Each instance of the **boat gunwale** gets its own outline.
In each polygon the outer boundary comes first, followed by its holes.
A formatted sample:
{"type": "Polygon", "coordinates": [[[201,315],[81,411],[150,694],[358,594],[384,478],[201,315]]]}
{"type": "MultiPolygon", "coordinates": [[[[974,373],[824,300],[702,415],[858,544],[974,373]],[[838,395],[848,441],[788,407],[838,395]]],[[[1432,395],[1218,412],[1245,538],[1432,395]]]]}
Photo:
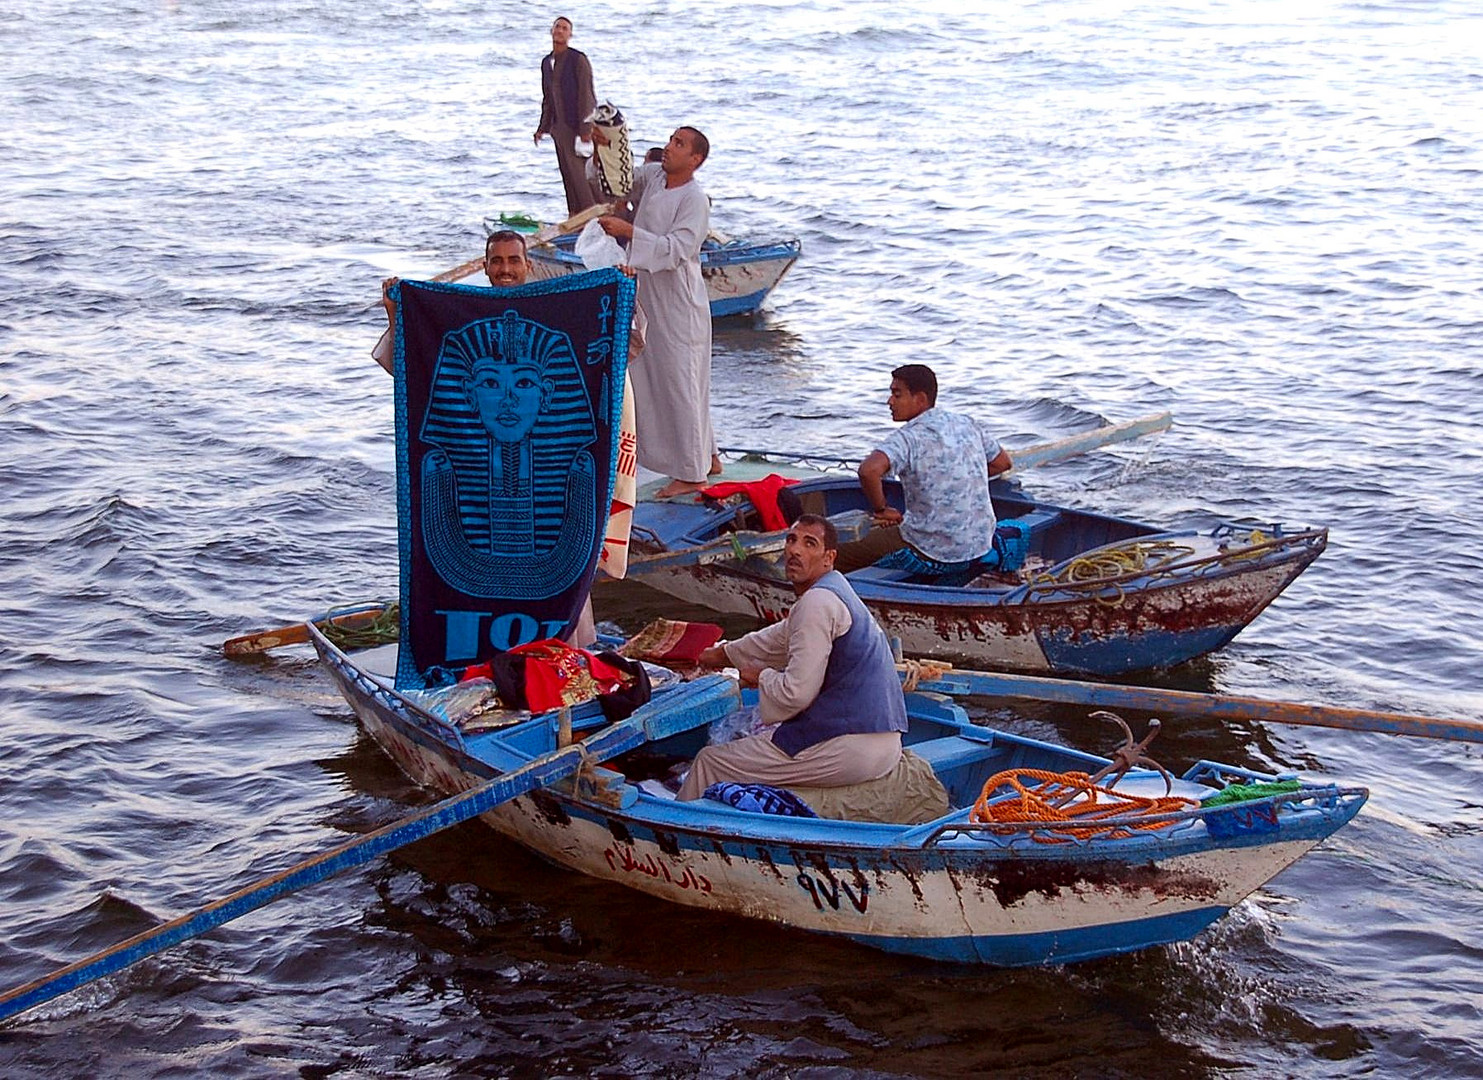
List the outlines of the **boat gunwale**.
{"type": "MultiPolygon", "coordinates": [[[[1264,607],[1327,548],[1328,526],[1313,526],[1285,532],[1280,524],[1269,523],[1249,528],[1273,530],[1277,534],[1245,547],[1199,555],[1125,573],[1076,581],[1030,581],[996,587],[949,586],[920,582],[847,577],[865,602],[915,603],[943,607],[1032,608],[1044,610],[1105,600],[1094,594],[1115,589],[1121,598],[1131,591],[1142,597],[1195,582],[1242,576],[1246,571],[1277,569],[1301,561],[1297,571],[1260,606],[1264,607]],[[1072,595],[1036,597],[1035,593],[1072,595]]],[[[667,545],[657,534],[635,522],[634,531],[647,533],[664,548],[647,556],[657,558],[717,544],[726,537],[723,527],[738,520],[745,506],[711,507],[699,502],[692,508],[707,517],[667,545]]],[[[1078,560],[1132,544],[1192,537],[1215,540],[1241,526],[1226,521],[1207,530],[1158,530],[1092,547],[1045,567],[1041,572],[1047,575],[1078,560]]],[[[1021,504],[1025,514],[1040,511],[1086,517],[1135,530],[1149,529],[1148,524],[1119,516],[1043,502],[1013,491],[999,492],[999,504],[1021,504]]],[[[746,569],[745,561],[723,556],[673,572],[692,573],[700,569],[758,583],[777,584],[784,580],[746,569]]],[[[805,492],[853,489],[854,478],[825,474],[793,486],[805,492]]],[[[635,553],[630,562],[640,578],[646,556],[635,553]]],[[[773,456],[773,451],[733,451],[728,452],[773,456]]],[[[819,458],[833,465],[846,464],[842,459],[819,458]]],[[[771,533],[753,532],[759,539],[771,533]]],[[[807,463],[807,454],[795,459],[807,463]]],[[[781,538],[786,530],[773,530],[781,538]]],[[[887,487],[900,487],[894,480],[887,487]]]]}

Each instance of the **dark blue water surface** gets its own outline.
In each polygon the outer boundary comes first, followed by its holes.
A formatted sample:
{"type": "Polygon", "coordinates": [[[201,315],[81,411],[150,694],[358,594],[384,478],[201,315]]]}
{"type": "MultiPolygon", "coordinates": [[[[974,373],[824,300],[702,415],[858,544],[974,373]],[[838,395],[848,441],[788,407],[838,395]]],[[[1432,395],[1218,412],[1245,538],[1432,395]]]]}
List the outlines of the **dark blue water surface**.
{"type": "MultiPolygon", "coordinates": [[[[1269,611],[1215,658],[1160,677],[1165,684],[1450,717],[1480,718],[1483,259],[1483,16],[1470,0],[1224,0],[1186,4],[675,0],[570,9],[603,95],[623,106],[643,147],[692,122],[715,146],[701,177],[729,234],[803,240],[805,255],[756,323],[717,332],[714,409],[722,442],[859,455],[885,427],[888,370],[910,360],[937,367],[946,404],[980,414],[1012,447],[1169,409],[1169,434],[1025,475],[1043,496],[1189,528],[1234,518],[1330,526],[1330,549],[1269,611]]],[[[482,217],[507,209],[555,219],[564,207],[549,145],[532,146],[548,13],[500,0],[40,3],[0,13],[0,984],[20,983],[400,814],[423,798],[370,743],[307,654],[231,663],[215,651],[222,639],[396,590],[390,380],[370,361],[381,277],[430,275],[476,253],[482,217]]],[[[1478,747],[1289,726],[1170,725],[1158,753],[1172,767],[1213,756],[1363,782],[1374,794],[1361,818],[1193,943],[1065,969],[989,972],[922,964],[667,905],[549,868],[478,825],[466,826],[294,897],[31,1014],[0,1032],[4,1076],[545,1076],[1384,1075],[1474,1077],[1483,1072],[1483,764],[1478,747]]],[[[1111,740],[1070,709],[996,718],[1097,749],[1111,740]]],[[[629,592],[619,620],[646,615],[629,592]]]]}

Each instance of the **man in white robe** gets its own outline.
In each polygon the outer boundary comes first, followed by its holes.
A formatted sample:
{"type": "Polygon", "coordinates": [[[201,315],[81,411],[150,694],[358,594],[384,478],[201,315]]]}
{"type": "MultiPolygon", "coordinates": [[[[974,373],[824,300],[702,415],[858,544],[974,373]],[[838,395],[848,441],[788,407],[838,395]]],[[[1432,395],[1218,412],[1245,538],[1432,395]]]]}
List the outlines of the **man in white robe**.
{"type": "Polygon", "coordinates": [[[628,266],[637,274],[637,300],[644,331],[644,348],[632,361],[629,369],[635,393],[639,465],[671,478],[657,494],[662,498],[700,489],[713,469],[714,437],[710,413],[711,324],[709,304],[699,262],[700,247],[709,230],[709,202],[693,175],[708,156],[709,144],[702,132],[683,126],[673,133],[658,164],[646,164],[636,171],[628,214],[598,219],[606,232],[628,243],[628,266]]]}

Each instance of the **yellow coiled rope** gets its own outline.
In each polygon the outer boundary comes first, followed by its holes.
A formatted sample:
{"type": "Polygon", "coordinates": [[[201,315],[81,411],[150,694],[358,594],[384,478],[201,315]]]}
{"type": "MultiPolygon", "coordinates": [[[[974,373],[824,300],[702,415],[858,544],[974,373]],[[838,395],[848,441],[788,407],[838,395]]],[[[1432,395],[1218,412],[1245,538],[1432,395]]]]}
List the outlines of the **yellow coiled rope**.
{"type": "MultiPolygon", "coordinates": [[[[1031,578],[1031,585],[1082,585],[1143,572],[1150,568],[1195,553],[1195,548],[1168,540],[1146,541],[1138,540],[1118,547],[1100,551],[1071,560],[1056,573],[1042,573],[1031,578]]],[[[1111,584],[1116,593],[1111,596],[1096,595],[1097,602],[1110,606],[1118,606],[1124,601],[1125,592],[1121,584],[1111,584]]]]}

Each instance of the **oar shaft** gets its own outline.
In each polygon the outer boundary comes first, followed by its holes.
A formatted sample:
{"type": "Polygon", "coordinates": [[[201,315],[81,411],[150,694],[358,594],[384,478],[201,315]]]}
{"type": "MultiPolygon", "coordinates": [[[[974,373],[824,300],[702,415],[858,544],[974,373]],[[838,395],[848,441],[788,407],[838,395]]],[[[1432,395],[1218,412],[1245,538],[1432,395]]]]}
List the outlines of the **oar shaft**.
{"type": "Polygon", "coordinates": [[[643,745],[719,719],[740,705],[735,682],[719,676],[709,676],[671,690],[637,710],[629,719],[600,731],[574,745],[559,749],[477,786],[243,888],[188,915],[171,920],[98,953],[0,995],[0,1021],[130,965],[172,945],[201,934],[294,891],[370,861],[387,852],[472,818],[537,787],[545,787],[578,771],[584,763],[601,762],[643,745]]]}
{"type": "Polygon", "coordinates": [[[1172,424],[1172,414],[1165,412],[1124,423],[1095,429],[1055,441],[1039,444],[1019,450],[1010,450],[1014,469],[1027,469],[1080,454],[1104,446],[1127,441],[1168,429],[1172,424]]]}
{"type": "MultiPolygon", "coordinates": [[[[527,250],[548,243],[557,237],[578,230],[595,218],[612,212],[613,207],[606,203],[587,208],[559,223],[545,226],[535,233],[523,237],[527,250]]],[[[434,276],[431,280],[438,282],[456,282],[475,274],[483,268],[485,259],[482,255],[434,276]]]]}
{"type": "Polygon", "coordinates": [[[0,1021],[99,978],[112,974],[168,947],[201,934],[263,906],[277,898],[370,861],[390,851],[471,818],[535,788],[546,786],[578,771],[584,759],[604,760],[640,746],[646,738],[642,720],[636,718],[608,729],[579,744],[558,751],[420,811],[400,821],[347,842],[243,888],[192,913],[164,923],[87,958],[0,995],[0,1021]]]}
{"type": "Polygon", "coordinates": [[[527,249],[545,244],[556,237],[570,233],[582,228],[589,222],[599,217],[613,213],[613,205],[600,203],[582,210],[560,223],[544,227],[525,239],[527,249]]]}
{"type": "MultiPolygon", "coordinates": [[[[1014,469],[1026,469],[1065,459],[1103,446],[1127,441],[1166,430],[1172,426],[1172,414],[1166,411],[1136,420],[1098,428],[1061,439],[1010,450],[1014,469]]],[[[781,454],[773,451],[735,447],[722,447],[722,453],[755,456],[770,460],[776,459],[819,467],[842,469],[856,469],[861,463],[857,460],[802,454],[781,454]]]]}
{"type": "Polygon", "coordinates": [[[1291,703],[1249,697],[953,669],[937,680],[921,682],[920,689],[992,697],[1006,697],[1108,708],[1124,708],[1172,716],[1228,721],[1270,722],[1483,743],[1483,722],[1443,719],[1342,707],[1291,703]]]}

